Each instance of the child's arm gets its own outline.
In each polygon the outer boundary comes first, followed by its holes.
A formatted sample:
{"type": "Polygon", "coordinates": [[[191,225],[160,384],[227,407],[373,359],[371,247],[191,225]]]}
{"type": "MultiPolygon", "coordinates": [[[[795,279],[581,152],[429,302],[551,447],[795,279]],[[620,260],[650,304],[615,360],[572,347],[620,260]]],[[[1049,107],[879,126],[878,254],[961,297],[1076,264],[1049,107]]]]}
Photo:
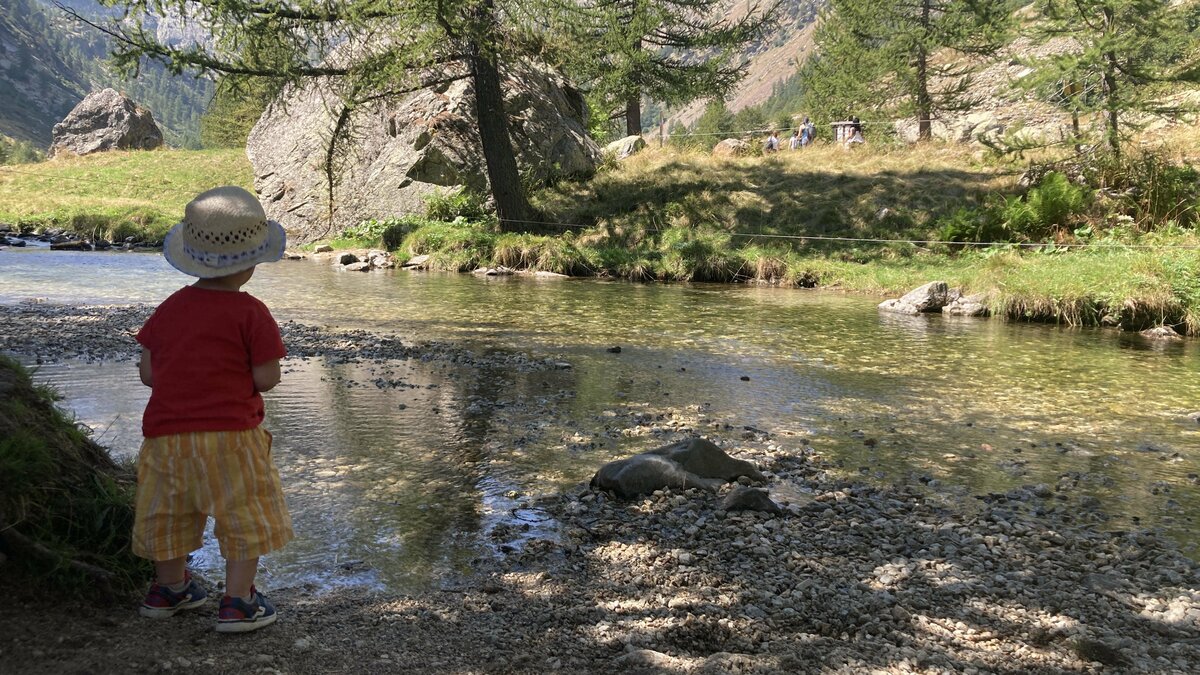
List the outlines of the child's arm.
{"type": "Polygon", "coordinates": [[[276,386],[279,382],[281,378],[280,359],[274,359],[257,365],[252,366],[252,376],[257,392],[267,392],[276,386]]]}
{"type": "Polygon", "coordinates": [[[151,357],[149,349],[142,347],[140,360],[138,363],[139,374],[141,382],[148,387],[153,387],[152,381],[151,357]]]}

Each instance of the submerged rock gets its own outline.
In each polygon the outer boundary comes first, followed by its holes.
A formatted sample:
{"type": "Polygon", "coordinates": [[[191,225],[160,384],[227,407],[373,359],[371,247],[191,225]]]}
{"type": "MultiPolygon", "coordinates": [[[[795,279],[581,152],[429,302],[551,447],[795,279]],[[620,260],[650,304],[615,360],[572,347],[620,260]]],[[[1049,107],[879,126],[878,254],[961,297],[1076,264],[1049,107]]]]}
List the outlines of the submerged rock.
{"type": "Polygon", "coordinates": [[[1182,336],[1172,327],[1168,325],[1160,325],[1140,332],[1141,336],[1151,339],[1162,339],[1173,340],[1182,339],[1182,336]]]}
{"type": "Polygon", "coordinates": [[[79,240],[68,240],[70,241],[55,242],[50,245],[51,250],[68,251],[88,251],[92,250],[92,246],[87,242],[79,240]]]}

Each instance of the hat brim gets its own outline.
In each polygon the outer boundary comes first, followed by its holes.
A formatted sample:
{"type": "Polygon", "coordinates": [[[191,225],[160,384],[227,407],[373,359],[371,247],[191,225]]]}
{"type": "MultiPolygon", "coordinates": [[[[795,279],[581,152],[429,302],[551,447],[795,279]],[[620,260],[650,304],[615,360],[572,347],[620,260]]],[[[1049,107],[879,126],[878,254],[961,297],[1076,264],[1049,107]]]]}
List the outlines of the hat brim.
{"type": "Polygon", "coordinates": [[[223,267],[210,266],[193,259],[184,251],[183,237],[180,236],[184,223],[180,222],[173,226],[164,239],[163,254],[169,264],[185,274],[203,279],[221,277],[247,270],[261,263],[276,262],[282,258],[286,244],[286,232],[277,221],[267,220],[268,245],[260,255],[223,267]]]}

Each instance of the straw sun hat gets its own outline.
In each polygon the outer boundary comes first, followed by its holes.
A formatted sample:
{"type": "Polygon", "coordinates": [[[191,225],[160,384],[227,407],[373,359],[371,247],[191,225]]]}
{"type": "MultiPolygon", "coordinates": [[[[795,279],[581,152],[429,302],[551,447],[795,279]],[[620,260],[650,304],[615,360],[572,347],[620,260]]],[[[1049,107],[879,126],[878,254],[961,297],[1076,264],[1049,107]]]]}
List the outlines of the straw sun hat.
{"type": "Polygon", "coordinates": [[[221,277],[246,270],[260,263],[273,262],[282,258],[287,236],[279,223],[266,218],[264,210],[255,196],[240,187],[224,186],[203,192],[186,205],[184,219],[169,231],[164,240],[164,255],[169,264],[185,274],[201,278],[221,277]]]}

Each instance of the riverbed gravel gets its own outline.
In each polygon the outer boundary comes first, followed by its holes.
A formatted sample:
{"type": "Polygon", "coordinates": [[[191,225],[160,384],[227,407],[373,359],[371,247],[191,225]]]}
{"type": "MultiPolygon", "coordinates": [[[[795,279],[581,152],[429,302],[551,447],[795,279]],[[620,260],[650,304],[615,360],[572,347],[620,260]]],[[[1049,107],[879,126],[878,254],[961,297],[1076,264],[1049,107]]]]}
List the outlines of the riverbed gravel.
{"type": "MultiPolygon", "coordinates": [[[[32,302],[0,305],[0,350],[41,362],[74,359],[90,362],[132,359],[137,356],[139,348],[134,337],[153,311],[151,305],[113,305],[79,306],[32,302]]],[[[485,367],[501,367],[519,371],[529,371],[570,367],[554,358],[533,358],[518,352],[481,352],[466,349],[451,343],[434,341],[406,342],[397,337],[360,330],[324,327],[284,320],[279,326],[290,356],[296,358],[323,357],[342,362],[420,359],[426,361],[443,361],[485,367]]]]}
{"type": "MultiPolygon", "coordinates": [[[[0,663],[19,666],[19,672],[250,672],[593,673],[1006,673],[1200,673],[1200,568],[1153,530],[1107,531],[1106,515],[1063,484],[1035,484],[991,494],[940,493],[926,485],[876,485],[851,480],[817,449],[821,439],[718,420],[698,406],[670,408],[630,401],[599,416],[605,434],[639,439],[649,448],[693,435],[707,436],[735,457],[755,462],[766,478],[742,482],[768,491],[782,512],[724,511],[720,505],[731,484],[714,495],[694,490],[667,490],[624,502],[582,485],[554,494],[518,496],[522,508],[545,514],[559,524],[554,534],[522,538],[518,522],[491,532],[496,553],[476,559],[472,573],[445,579],[438,588],[413,594],[309,587],[270,589],[282,616],[276,625],[245,636],[216,635],[213,605],[160,622],[137,617],[133,597],[114,604],[50,601],[26,588],[0,588],[0,663]]],[[[0,308],[2,348],[41,357],[128,358],[134,351],[128,332],[143,321],[147,308],[51,308],[25,305],[0,308]]],[[[385,336],[284,324],[293,353],[338,358],[475,358],[451,344],[420,353],[385,336]]],[[[554,360],[504,355],[530,367],[556,367],[554,360]]]]}

